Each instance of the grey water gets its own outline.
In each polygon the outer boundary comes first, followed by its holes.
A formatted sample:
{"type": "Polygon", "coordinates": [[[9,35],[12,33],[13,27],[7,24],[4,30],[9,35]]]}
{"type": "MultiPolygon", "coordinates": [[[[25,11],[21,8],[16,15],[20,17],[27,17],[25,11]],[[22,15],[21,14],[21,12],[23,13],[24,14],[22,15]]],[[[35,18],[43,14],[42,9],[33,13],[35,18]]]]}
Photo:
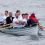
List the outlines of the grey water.
{"type": "Polygon", "coordinates": [[[27,36],[19,36],[13,35],[2,33],[0,31],[0,45],[45,45],[45,37],[41,36],[43,37],[33,35],[27,36]]]}

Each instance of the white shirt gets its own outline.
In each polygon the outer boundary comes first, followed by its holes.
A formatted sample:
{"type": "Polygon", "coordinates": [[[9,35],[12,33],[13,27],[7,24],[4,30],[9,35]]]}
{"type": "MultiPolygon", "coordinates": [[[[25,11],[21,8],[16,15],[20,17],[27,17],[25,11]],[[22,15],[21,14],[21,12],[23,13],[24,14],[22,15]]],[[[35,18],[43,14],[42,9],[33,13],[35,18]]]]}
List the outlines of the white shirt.
{"type": "Polygon", "coordinates": [[[9,16],[4,16],[6,15],[3,16],[4,20],[3,21],[5,25],[6,23],[6,18],[9,16]]]}
{"type": "Polygon", "coordinates": [[[20,15],[17,19],[15,16],[14,20],[17,21],[22,21],[22,16],[20,15]]]}
{"type": "Polygon", "coordinates": [[[17,20],[16,17],[13,19],[13,27],[24,27],[24,25],[20,25],[15,23],[15,22],[19,22],[17,23],[22,22],[28,23],[27,22],[27,20],[22,18],[21,14],[18,18],[17,20]]]}
{"type": "MultiPolygon", "coordinates": [[[[5,18],[3,15],[0,15],[0,22],[5,23],[4,22],[5,18]]],[[[0,24],[1,24],[2,23],[0,23],[0,24]]]]}
{"type": "Polygon", "coordinates": [[[21,14],[18,18],[19,21],[22,21],[22,17],[21,14]]]}
{"type": "Polygon", "coordinates": [[[27,20],[22,18],[22,22],[28,23],[27,22],[27,20]]]}
{"type": "Polygon", "coordinates": [[[15,23],[15,22],[19,22],[17,23],[21,22],[19,21],[27,23],[27,20],[22,18],[20,15],[17,20],[15,17],[13,20],[13,27],[24,27],[26,25],[20,25],[15,23]]]}
{"type": "Polygon", "coordinates": [[[0,16],[0,21],[1,23],[4,19],[4,17],[2,16],[0,16]]]}
{"type": "Polygon", "coordinates": [[[16,16],[13,20],[13,27],[20,27],[22,25],[18,26],[20,25],[15,23],[18,22],[19,24],[19,20],[20,22],[22,18],[21,14],[17,19],[16,16]]]}

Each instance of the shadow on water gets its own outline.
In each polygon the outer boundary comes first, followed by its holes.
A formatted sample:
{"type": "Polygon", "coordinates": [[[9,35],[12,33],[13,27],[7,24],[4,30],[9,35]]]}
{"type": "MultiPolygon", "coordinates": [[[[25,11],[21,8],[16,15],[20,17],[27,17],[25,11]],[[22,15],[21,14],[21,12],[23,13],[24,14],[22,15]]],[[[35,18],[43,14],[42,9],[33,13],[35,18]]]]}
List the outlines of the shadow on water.
{"type": "Polygon", "coordinates": [[[36,41],[37,40],[38,42],[39,38],[39,37],[35,35],[30,35],[31,39],[31,40],[35,40],[36,41]]]}
{"type": "MultiPolygon", "coordinates": [[[[29,35],[29,40],[38,41],[42,38],[45,38],[45,36],[39,35],[29,35]]],[[[20,37],[21,36],[25,36],[25,35],[13,34],[11,34],[0,31],[0,33],[5,34],[3,35],[13,36],[20,37]]]]}
{"type": "Polygon", "coordinates": [[[9,34],[11,35],[19,37],[20,36],[25,36],[25,35],[13,34],[9,34]]]}
{"type": "MultiPolygon", "coordinates": [[[[38,41],[43,38],[45,39],[45,37],[36,35],[31,35],[27,36],[28,38],[28,40],[34,41],[38,41]]],[[[3,34],[8,36],[9,37],[13,37],[11,36],[16,37],[22,37],[20,36],[25,37],[25,35],[13,34],[6,33],[4,32],[0,32],[1,35],[3,35],[3,34]]]]}
{"type": "Polygon", "coordinates": [[[21,36],[25,36],[25,35],[13,34],[7,33],[0,31],[0,33],[7,34],[8,35],[17,36],[17,37],[21,36]]]}
{"type": "MultiPolygon", "coordinates": [[[[30,37],[29,41],[30,39],[33,40],[39,40],[39,37],[35,35],[29,35],[30,37]]],[[[13,34],[11,34],[0,31],[2,33],[8,35],[17,36],[15,37],[25,36],[25,35],[13,34]]]]}

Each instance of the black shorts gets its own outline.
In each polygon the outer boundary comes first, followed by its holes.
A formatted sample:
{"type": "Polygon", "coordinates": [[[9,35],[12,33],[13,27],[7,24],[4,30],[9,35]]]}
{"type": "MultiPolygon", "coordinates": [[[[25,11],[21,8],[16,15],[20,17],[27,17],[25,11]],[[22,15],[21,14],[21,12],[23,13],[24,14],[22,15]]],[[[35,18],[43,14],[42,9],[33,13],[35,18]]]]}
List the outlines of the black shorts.
{"type": "Polygon", "coordinates": [[[29,27],[30,25],[35,26],[37,25],[35,22],[29,19],[27,21],[26,27],[29,27]]]}

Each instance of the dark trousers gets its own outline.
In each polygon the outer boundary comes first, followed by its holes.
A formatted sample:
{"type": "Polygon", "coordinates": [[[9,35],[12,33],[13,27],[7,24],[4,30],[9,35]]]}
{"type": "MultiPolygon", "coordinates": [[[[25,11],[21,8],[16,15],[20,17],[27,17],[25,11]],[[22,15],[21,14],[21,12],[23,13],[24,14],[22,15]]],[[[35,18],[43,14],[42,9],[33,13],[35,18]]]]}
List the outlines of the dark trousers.
{"type": "Polygon", "coordinates": [[[30,27],[30,24],[32,26],[36,26],[38,24],[36,23],[30,19],[29,20],[28,18],[27,23],[25,27],[30,27]]]}

